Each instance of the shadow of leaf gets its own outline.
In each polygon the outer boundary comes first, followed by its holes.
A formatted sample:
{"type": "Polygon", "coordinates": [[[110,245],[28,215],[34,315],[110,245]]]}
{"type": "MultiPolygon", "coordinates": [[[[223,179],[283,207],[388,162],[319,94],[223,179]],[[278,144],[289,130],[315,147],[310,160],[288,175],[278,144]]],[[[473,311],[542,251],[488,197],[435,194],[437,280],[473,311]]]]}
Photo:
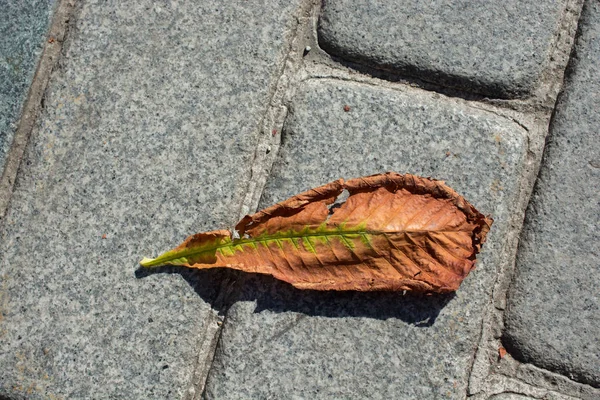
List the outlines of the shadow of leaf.
{"type": "Polygon", "coordinates": [[[196,293],[205,303],[210,304],[213,309],[222,313],[224,304],[221,296],[223,285],[228,283],[231,279],[229,278],[230,272],[225,269],[218,268],[205,270],[201,270],[178,266],[171,266],[167,265],[154,268],[147,268],[139,267],[134,272],[136,279],[142,279],[155,274],[178,274],[193,288],[196,293]]]}
{"type": "Polygon", "coordinates": [[[194,289],[198,295],[214,309],[223,312],[225,308],[238,301],[256,301],[255,314],[267,310],[278,313],[295,312],[310,316],[318,316],[332,318],[350,318],[363,317],[383,320],[395,318],[415,326],[424,327],[432,326],[440,312],[455,295],[453,293],[427,295],[397,292],[376,292],[328,291],[301,290],[267,275],[250,274],[238,271],[219,268],[203,270],[196,270],[185,267],[165,266],[151,269],[141,268],[135,271],[136,278],[143,278],[157,273],[180,274],[194,289]]]}

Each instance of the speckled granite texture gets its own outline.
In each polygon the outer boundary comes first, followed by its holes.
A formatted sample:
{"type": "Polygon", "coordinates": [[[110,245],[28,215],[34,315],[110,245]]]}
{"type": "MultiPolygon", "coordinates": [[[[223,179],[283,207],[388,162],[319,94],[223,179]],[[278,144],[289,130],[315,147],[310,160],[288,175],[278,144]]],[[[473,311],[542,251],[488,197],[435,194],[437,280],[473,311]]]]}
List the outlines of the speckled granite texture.
{"type": "Polygon", "coordinates": [[[8,207],[0,220],[0,399],[389,399],[556,400],[600,398],[599,270],[600,150],[598,146],[600,89],[600,0],[588,0],[574,37],[583,0],[427,1],[275,0],[191,1],[17,0],[0,2],[0,167],[9,159],[0,190],[0,201],[8,207]],[[340,178],[351,178],[387,171],[416,174],[443,180],[495,221],[473,271],[455,294],[422,296],[403,293],[312,292],[298,290],[273,278],[220,269],[202,271],[170,267],[140,270],[139,261],[174,247],[191,233],[232,227],[243,212],[267,206],[312,187],[340,178]],[[521,235],[523,218],[548,131],[545,156],[521,235]],[[40,54],[51,18],[53,42],[40,54]],[[22,118],[21,108],[29,90],[31,95],[22,118]],[[39,73],[31,80],[39,58],[39,73]]]}
{"type": "Polygon", "coordinates": [[[515,97],[527,95],[536,87],[542,74],[550,59],[550,52],[556,39],[562,14],[566,6],[563,0],[508,0],[498,1],[444,0],[435,2],[415,0],[395,0],[380,2],[361,2],[353,0],[325,0],[319,24],[319,43],[327,51],[344,59],[356,61],[377,67],[415,76],[430,82],[456,87],[494,97],[515,97]]]}
{"type": "Polygon", "coordinates": [[[269,88],[287,51],[284,35],[298,5],[287,1],[271,1],[259,6],[242,1],[223,3],[219,1],[169,3],[81,1],[60,67],[52,76],[43,111],[33,132],[1,234],[0,289],[0,395],[33,399],[80,398],[181,399],[191,385],[205,323],[219,280],[206,273],[156,274],[137,279],[134,273],[142,256],[152,256],[179,243],[188,233],[231,225],[237,219],[255,148],[259,121],[269,101],[269,88]]]}
{"type": "Polygon", "coordinates": [[[505,340],[509,349],[518,358],[599,388],[600,383],[600,257],[600,115],[597,111],[600,98],[600,2],[590,1],[585,8],[580,23],[580,34],[566,87],[558,105],[547,143],[541,170],[527,214],[518,257],[516,275],[510,291],[505,340]]]}
{"type": "Polygon", "coordinates": [[[341,177],[349,178],[391,170],[429,176],[444,180],[485,213],[492,213],[496,221],[478,262],[478,267],[465,281],[455,296],[417,297],[400,293],[316,293],[296,290],[288,285],[265,278],[255,278],[245,287],[240,300],[229,311],[206,390],[206,398],[362,398],[379,399],[402,398],[464,398],[469,368],[480,333],[483,307],[488,298],[497,265],[503,258],[502,240],[517,191],[516,185],[525,155],[523,129],[513,122],[471,107],[464,103],[421,92],[403,92],[363,85],[324,80],[311,80],[300,89],[285,124],[282,147],[261,201],[261,208],[301,191],[341,177]]]}
{"type": "Polygon", "coordinates": [[[23,104],[26,99],[49,26],[55,0],[20,0],[18,1],[0,1],[0,65],[0,176],[4,168],[5,159],[12,142],[23,104]]]}

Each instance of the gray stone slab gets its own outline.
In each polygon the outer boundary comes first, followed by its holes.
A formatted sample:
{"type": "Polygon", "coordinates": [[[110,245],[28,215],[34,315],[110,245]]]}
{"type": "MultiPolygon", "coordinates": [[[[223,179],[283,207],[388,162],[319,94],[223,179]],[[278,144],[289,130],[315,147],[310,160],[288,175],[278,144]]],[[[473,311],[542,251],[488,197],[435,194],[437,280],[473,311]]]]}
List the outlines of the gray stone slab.
{"type": "Polygon", "coordinates": [[[509,294],[509,307],[507,311],[505,339],[507,347],[516,358],[562,374],[581,382],[600,388],[600,231],[600,116],[597,112],[600,96],[600,2],[591,1],[586,4],[580,23],[580,32],[564,92],[559,102],[548,139],[541,169],[527,214],[519,251],[515,278],[509,294]]]}
{"type": "Polygon", "coordinates": [[[55,0],[22,0],[20,1],[5,1],[0,3],[0,54],[0,176],[3,170],[7,153],[12,143],[23,104],[26,98],[46,36],[51,20],[55,0]]]}
{"type": "Polygon", "coordinates": [[[535,398],[523,395],[511,393],[504,393],[500,394],[497,394],[490,397],[489,400],[535,400],[535,398]]]}
{"type": "Polygon", "coordinates": [[[544,68],[548,65],[551,50],[559,27],[561,15],[565,8],[565,2],[561,0],[512,0],[479,2],[467,0],[445,0],[433,2],[414,0],[396,0],[381,2],[359,2],[352,0],[328,0],[324,2],[318,30],[320,46],[331,54],[350,60],[418,77],[424,80],[496,97],[511,97],[527,95],[536,88],[544,68]]]}
{"type": "Polygon", "coordinates": [[[478,261],[478,267],[465,281],[455,296],[417,296],[399,293],[337,293],[301,291],[267,277],[253,277],[244,288],[240,299],[229,310],[206,389],[206,398],[359,398],[380,399],[403,398],[464,398],[474,351],[480,335],[483,305],[488,301],[496,267],[503,256],[503,240],[514,201],[525,155],[525,132],[516,124],[498,116],[440,96],[420,91],[405,92],[332,80],[311,80],[300,88],[284,127],[281,149],[261,201],[263,207],[306,189],[343,177],[348,178],[392,170],[442,178],[483,212],[492,214],[496,221],[478,261]]]}
{"type": "Polygon", "coordinates": [[[189,272],[135,275],[141,256],[152,256],[177,244],[189,234],[230,225],[237,219],[256,144],[256,133],[270,98],[269,88],[279,72],[287,49],[284,36],[294,18],[297,3],[281,0],[257,5],[240,2],[122,2],[82,1],[61,62],[51,79],[44,107],[27,150],[1,234],[0,255],[0,397],[39,399],[76,398],[181,399],[191,384],[210,304],[220,283],[214,275],[189,272]]]}

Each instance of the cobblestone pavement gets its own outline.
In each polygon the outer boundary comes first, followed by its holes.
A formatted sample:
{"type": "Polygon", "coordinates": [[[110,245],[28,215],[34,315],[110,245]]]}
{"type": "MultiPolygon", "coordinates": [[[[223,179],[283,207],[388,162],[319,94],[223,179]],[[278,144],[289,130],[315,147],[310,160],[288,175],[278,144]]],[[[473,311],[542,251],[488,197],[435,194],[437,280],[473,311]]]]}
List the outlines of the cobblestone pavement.
{"type": "Polygon", "coordinates": [[[173,1],[26,0],[1,4],[0,27],[5,40],[0,47],[0,334],[0,399],[122,398],[127,399],[495,399],[600,399],[600,114],[600,0],[487,1],[478,3],[466,0],[361,2],[346,0],[250,1],[173,1]],[[496,221],[474,269],[454,296],[420,296],[398,293],[306,293],[269,278],[220,270],[200,271],[172,268],[143,271],[136,266],[141,257],[169,249],[194,232],[231,227],[240,217],[309,188],[341,177],[349,178],[387,171],[417,174],[443,180],[496,221]]]}

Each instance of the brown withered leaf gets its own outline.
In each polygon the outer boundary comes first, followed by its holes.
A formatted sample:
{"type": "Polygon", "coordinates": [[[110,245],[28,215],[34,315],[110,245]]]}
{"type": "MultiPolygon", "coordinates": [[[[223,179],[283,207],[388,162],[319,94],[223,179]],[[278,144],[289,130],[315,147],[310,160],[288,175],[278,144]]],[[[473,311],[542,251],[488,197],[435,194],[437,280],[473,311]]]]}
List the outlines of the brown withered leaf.
{"type": "Polygon", "coordinates": [[[508,354],[506,349],[504,347],[500,346],[498,349],[498,358],[501,359],[502,359],[508,354]]]}
{"type": "Polygon", "coordinates": [[[484,216],[463,198],[442,182],[409,174],[403,175],[389,172],[345,181],[341,179],[307,191],[242,219],[236,227],[240,237],[235,239],[227,229],[192,235],[176,248],[154,259],[143,259],[140,265],[147,267],[169,264],[203,269],[225,267],[252,273],[269,274],[300,289],[373,291],[378,290],[406,290],[441,293],[455,291],[474,266],[476,256],[492,224],[492,219],[484,216]],[[333,204],[345,189],[350,193],[348,199],[339,207],[333,204]]]}

